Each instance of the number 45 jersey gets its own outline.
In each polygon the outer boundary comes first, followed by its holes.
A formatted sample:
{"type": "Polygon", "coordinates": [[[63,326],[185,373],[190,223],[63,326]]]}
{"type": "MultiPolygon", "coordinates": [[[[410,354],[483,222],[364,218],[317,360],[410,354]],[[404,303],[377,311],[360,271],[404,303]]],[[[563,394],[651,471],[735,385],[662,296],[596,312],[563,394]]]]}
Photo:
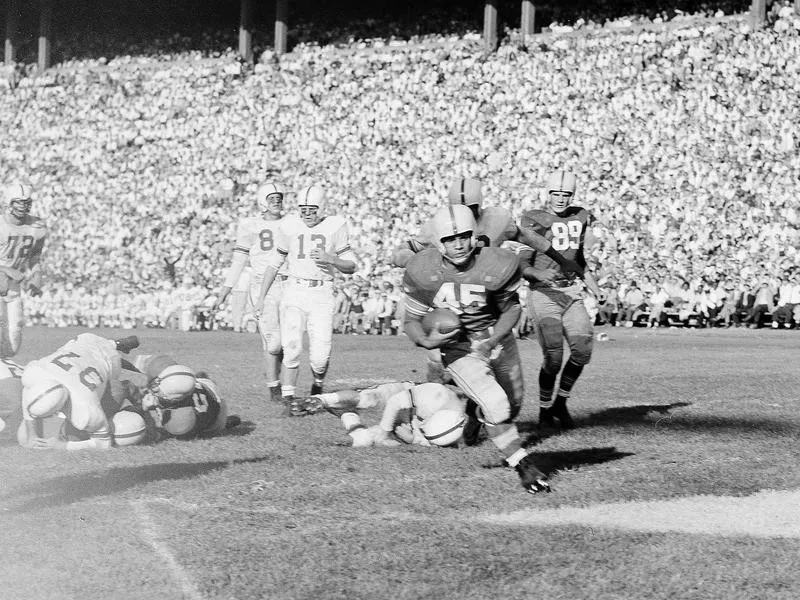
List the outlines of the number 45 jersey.
{"type": "Polygon", "coordinates": [[[283,220],[276,246],[277,253],[286,259],[288,276],[300,279],[324,281],[332,281],[334,273],[331,268],[318,265],[312,257],[313,251],[318,251],[333,254],[344,260],[356,261],[356,257],[350,246],[347,221],[341,216],[328,216],[313,227],[308,227],[298,215],[289,215],[283,220]]]}
{"type": "MultiPolygon", "coordinates": [[[[551,242],[552,248],[567,258],[585,267],[586,263],[583,251],[586,231],[596,220],[592,214],[582,207],[570,206],[560,215],[541,209],[528,210],[523,213],[519,223],[524,227],[530,228],[551,242]]],[[[558,264],[543,253],[536,251],[531,260],[531,264],[538,269],[561,268],[558,264]]],[[[573,274],[570,278],[564,274],[562,279],[554,283],[562,285],[570,282],[576,278],[573,274]]]]}
{"type": "Polygon", "coordinates": [[[461,271],[444,258],[437,249],[427,249],[415,255],[408,264],[403,282],[406,299],[406,309],[411,315],[422,316],[431,308],[447,308],[459,314],[463,330],[470,337],[486,330],[496,323],[501,313],[508,309],[509,305],[519,303],[517,291],[521,282],[518,258],[513,252],[499,248],[482,248],[469,268],[461,271]]]}

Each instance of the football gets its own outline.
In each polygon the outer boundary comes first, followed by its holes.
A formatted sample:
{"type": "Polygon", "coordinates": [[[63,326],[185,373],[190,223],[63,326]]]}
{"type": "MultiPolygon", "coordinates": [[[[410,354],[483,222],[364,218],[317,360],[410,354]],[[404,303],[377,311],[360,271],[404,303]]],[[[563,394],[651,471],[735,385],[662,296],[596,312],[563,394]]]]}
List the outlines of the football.
{"type": "Polygon", "coordinates": [[[437,326],[440,332],[445,334],[461,328],[461,324],[459,316],[451,310],[446,308],[436,308],[426,314],[422,320],[423,329],[427,334],[437,326]]]}

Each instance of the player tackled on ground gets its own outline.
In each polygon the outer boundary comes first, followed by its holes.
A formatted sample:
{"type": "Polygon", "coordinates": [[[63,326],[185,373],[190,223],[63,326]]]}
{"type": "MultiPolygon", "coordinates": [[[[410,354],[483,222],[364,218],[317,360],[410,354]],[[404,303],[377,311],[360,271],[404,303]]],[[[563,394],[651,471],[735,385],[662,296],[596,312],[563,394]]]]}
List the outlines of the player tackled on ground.
{"type": "Polygon", "coordinates": [[[458,386],[476,405],[478,418],[485,423],[490,439],[503,454],[507,463],[517,470],[523,487],[532,494],[551,490],[546,477],[536,466],[531,455],[522,446],[516,424],[512,421],[521,408],[524,392],[519,353],[512,331],[520,316],[520,308],[517,290],[521,283],[518,259],[514,253],[500,248],[485,248],[476,253],[474,234],[476,226],[473,214],[466,206],[451,205],[438,211],[433,219],[437,247],[421,251],[410,260],[404,275],[404,287],[406,295],[406,333],[415,344],[427,349],[440,348],[444,364],[458,386]],[[444,335],[437,326],[425,332],[422,321],[427,312],[436,307],[447,308],[459,315],[462,327],[444,335]]]}
{"type": "MultiPolygon", "coordinates": [[[[259,187],[256,193],[256,198],[260,214],[256,217],[246,217],[238,223],[232,263],[214,306],[214,310],[218,309],[229,295],[248,261],[252,269],[252,276],[249,292],[251,303],[255,306],[258,301],[264,273],[268,265],[268,256],[274,251],[279,234],[282,218],[284,191],[274,184],[268,183],[259,187]]],[[[286,273],[279,272],[266,297],[258,321],[265,363],[267,386],[272,400],[281,402],[280,375],[282,356],[282,348],[280,330],[280,305],[286,273]]]]}
{"type": "MultiPolygon", "coordinates": [[[[572,388],[591,358],[593,346],[593,326],[583,301],[586,287],[600,301],[601,292],[589,270],[582,275],[583,282],[572,273],[565,271],[548,256],[538,252],[519,257],[523,266],[523,275],[530,283],[531,290],[528,296],[529,311],[535,322],[543,355],[543,362],[539,373],[540,425],[554,426],[557,419],[562,429],[574,428],[574,423],[567,407],[572,388]],[[553,395],[556,380],[562,367],[564,338],[570,349],[570,356],[563,369],[555,399],[553,395]]],[[[551,240],[553,248],[586,268],[587,262],[584,249],[592,245],[589,227],[595,220],[592,214],[580,207],[571,205],[576,189],[576,178],[571,172],[557,171],[547,180],[548,208],[525,211],[521,220],[523,224],[551,240]]]]}
{"type": "Polygon", "coordinates": [[[466,400],[453,387],[431,382],[419,384],[408,382],[391,382],[359,390],[353,389],[321,394],[306,399],[305,408],[309,415],[323,409],[340,418],[355,447],[382,446],[395,446],[401,443],[442,446],[451,446],[460,439],[466,418],[465,411],[466,400]],[[361,420],[361,411],[380,407],[382,413],[380,424],[367,428],[361,420]]]}
{"type": "Polygon", "coordinates": [[[337,271],[346,274],[355,272],[356,258],[350,246],[347,221],[341,216],[325,216],[325,194],[321,187],[313,185],[302,189],[298,196],[298,214],[285,217],[272,259],[265,271],[259,298],[255,307],[257,315],[262,312],[265,298],[273,285],[279,269],[287,260],[287,278],[281,304],[281,334],[284,356],[284,368],[282,384],[283,399],[291,415],[293,411],[302,414],[302,408],[296,397],[296,385],[303,342],[303,333],[307,331],[309,339],[309,358],[313,379],[311,395],[321,393],[331,353],[335,299],[333,293],[333,277],[337,271]]]}
{"type": "Polygon", "coordinates": [[[4,358],[14,356],[21,345],[24,320],[22,296],[23,287],[32,295],[41,295],[42,277],[40,261],[47,233],[44,223],[41,219],[29,214],[32,206],[32,190],[30,186],[22,183],[14,183],[4,187],[3,200],[5,211],[0,219],[0,357],[4,358]]]}

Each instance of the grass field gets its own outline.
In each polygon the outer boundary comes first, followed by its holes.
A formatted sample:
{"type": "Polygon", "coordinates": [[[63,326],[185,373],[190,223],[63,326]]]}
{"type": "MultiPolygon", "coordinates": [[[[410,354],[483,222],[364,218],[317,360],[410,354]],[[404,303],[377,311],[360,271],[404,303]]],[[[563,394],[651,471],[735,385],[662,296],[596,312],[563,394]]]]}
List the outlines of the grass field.
{"type": "MultiPolygon", "coordinates": [[[[597,342],[595,356],[573,393],[573,412],[580,427],[565,434],[546,432],[534,449],[541,464],[552,474],[553,493],[542,497],[524,494],[515,473],[499,466],[500,456],[488,443],[469,449],[402,448],[352,449],[339,421],[326,413],[302,419],[282,418],[280,408],[265,399],[257,338],[247,334],[140,331],[143,351],[168,351],[193,366],[210,370],[244,424],[221,438],[110,450],[104,453],[55,453],[0,446],[0,599],[9,600],[181,598],[458,599],[800,599],[800,415],[798,351],[800,335],[793,331],[612,329],[609,342],[597,342]]],[[[390,379],[422,379],[424,357],[404,338],[337,336],[328,390],[390,379]]],[[[520,428],[536,434],[535,382],[541,355],[534,341],[521,341],[528,391],[520,428]]],[[[48,353],[77,331],[34,329],[26,331],[22,361],[48,353]]],[[[302,386],[310,385],[304,366],[302,386]]]]}

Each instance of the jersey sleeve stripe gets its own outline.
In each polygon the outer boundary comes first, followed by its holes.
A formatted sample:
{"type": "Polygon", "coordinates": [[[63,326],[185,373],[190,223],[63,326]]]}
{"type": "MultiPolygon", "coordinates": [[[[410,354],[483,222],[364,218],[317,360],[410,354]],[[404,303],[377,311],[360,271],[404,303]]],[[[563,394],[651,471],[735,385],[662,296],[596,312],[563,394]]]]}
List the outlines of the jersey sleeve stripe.
{"type": "Polygon", "coordinates": [[[288,256],[289,252],[288,250],[280,247],[277,247],[276,250],[278,253],[285,257],[288,256]]]}
{"type": "Polygon", "coordinates": [[[336,251],[337,256],[340,256],[345,253],[349,251],[351,251],[351,247],[349,244],[341,248],[336,251]]]}
{"type": "Polygon", "coordinates": [[[407,295],[405,297],[405,305],[407,313],[413,314],[418,316],[422,316],[429,312],[430,307],[427,305],[407,295]]]}
{"type": "Polygon", "coordinates": [[[240,246],[235,246],[233,252],[237,252],[247,254],[249,254],[249,250],[247,248],[240,246]]]}

